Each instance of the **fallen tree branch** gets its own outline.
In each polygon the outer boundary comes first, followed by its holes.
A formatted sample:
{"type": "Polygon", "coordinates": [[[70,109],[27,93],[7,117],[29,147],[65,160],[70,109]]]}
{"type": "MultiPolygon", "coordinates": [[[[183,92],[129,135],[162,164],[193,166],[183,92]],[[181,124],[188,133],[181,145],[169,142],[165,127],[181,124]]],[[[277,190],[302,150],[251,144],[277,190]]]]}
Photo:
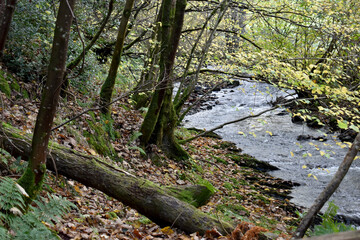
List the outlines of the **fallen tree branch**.
{"type": "Polygon", "coordinates": [[[270,108],[266,110],[260,112],[256,114],[250,115],[249,115],[245,117],[228,122],[222,124],[209,130],[203,132],[195,136],[188,139],[182,140],[178,142],[182,144],[188,142],[189,142],[197,138],[214,131],[222,128],[227,125],[242,121],[243,121],[250,118],[254,118],[259,116],[267,112],[272,111],[280,107],[280,105],[277,105],[277,106],[270,108]]]}
{"type": "MultiPolygon", "coordinates": [[[[52,157],[57,167],[58,173],[75,180],[87,186],[95,188],[131,207],[161,226],[174,226],[188,233],[198,232],[203,235],[207,230],[215,228],[223,234],[234,229],[234,225],[226,222],[222,222],[202,212],[190,204],[199,206],[205,203],[211,194],[211,192],[207,187],[198,185],[190,186],[176,186],[162,187],[148,180],[126,174],[121,171],[115,166],[109,167],[110,163],[107,163],[96,157],[78,152],[74,150],[61,146],[56,143],[52,143],[48,145],[52,152],[47,158],[47,168],[53,171],[54,165],[50,158],[52,157]]],[[[0,141],[0,146],[11,154],[16,157],[20,156],[27,160],[30,153],[31,147],[31,136],[23,135],[21,131],[1,122],[0,141]]]]}

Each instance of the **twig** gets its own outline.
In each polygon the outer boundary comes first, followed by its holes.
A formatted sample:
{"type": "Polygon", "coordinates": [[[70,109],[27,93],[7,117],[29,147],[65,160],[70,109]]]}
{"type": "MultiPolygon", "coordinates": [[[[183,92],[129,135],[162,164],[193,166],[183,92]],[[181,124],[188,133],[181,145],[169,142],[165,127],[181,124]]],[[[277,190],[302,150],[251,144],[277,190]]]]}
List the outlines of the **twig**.
{"type": "Polygon", "coordinates": [[[129,92],[122,94],[120,96],[109,103],[103,106],[92,108],[86,110],[78,114],[66,121],[55,127],[50,130],[53,131],[61,127],[74,120],[78,118],[84,114],[91,111],[96,111],[113,104],[114,103],[120,100],[126,96],[130,95],[133,91],[129,91],[129,92]]]}
{"type": "Polygon", "coordinates": [[[211,164],[215,166],[221,171],[224,173],[226,173],[224,170],[219,167],[216,163],[201,159],[196,159],[196,161],[200,161],[205,162],[211,164]]]}
{"type": "Polygon", "coordinates": [[[216,212],[216,215],[218,220],[221,225],[221,226],[224,231],[224,233],[225,231],[227,235],[230,235],[228,231],[227,231],[219,217],[218,212],[216,212]]]}

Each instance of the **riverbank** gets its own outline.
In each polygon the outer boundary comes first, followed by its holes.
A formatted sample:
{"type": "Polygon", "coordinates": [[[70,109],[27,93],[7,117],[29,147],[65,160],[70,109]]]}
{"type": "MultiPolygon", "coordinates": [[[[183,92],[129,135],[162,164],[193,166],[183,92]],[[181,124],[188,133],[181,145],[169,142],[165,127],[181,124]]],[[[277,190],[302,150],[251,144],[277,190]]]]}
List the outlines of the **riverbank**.
{"type": "MultiPolygon", "coordinates": [[[[288,111],[280,108],[262,115],[257,118],[250,118],[215,131],[226,140],[233,142],[248,154],[273,165],[281,169],[270,173],[272,176],[301,184],[295,187],[292,193],[292,202],[300,206],[309,207],[334,174],[347,151],[348,145],[338,140],[338,136],[329,132],[326,128],[318,129],[309,128],[306,124],[294,124],[288,111]]],[[[210,129],[226,122],[231,121],[263,111],[272,107],[272,103],[278,99],[293,95],[294,93],[277,89],[265,83],[256,83],[243,81],[238,88],[224,89],[215,93],[217,103],[210,109],[198,112],[185,118],[185,126],[206,129],[210,129]]],[[[353,186],[358,186],[360,170],[360,163],[355,161],[347,176],[332,198],[339,207],[339,214],[345,216],[345,222],[359,224],[359,202],[357,197],[360,193],[360,189],[353,186]]],[[[208,104],[214,104],[213,100],[208,104]]]]}

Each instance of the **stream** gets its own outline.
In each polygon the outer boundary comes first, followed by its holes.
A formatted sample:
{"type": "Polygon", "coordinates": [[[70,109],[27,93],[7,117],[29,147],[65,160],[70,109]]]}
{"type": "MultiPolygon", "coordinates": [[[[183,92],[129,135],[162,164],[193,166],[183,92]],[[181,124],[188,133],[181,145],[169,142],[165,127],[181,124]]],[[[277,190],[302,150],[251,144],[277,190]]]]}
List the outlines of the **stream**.
{"type": "MultiPolygon", "coordinates": [[[[300,186],[294,187],[291,194],[291,202],[307,208],[311,206],[316,198],[334,175],[348,150],[348,145],[340,142],[334,134],[329,133],[323,128],[319,130],[312,129],[303,124],[292,123],[290,114],[284,109],[279,108],[273,111],[268,112],[256,118],[251,118],[244,121],[229,125],[216,131],[225,140],[233,142],[246,153],[258,159],[269,163],[279,168],[279,170],[269,172],[272,176],[301,184],[300,186]],[[310,139],[301,139],[300,135],[311,136],[310,139]],[[319,136],[325,140],[318,140],[319,136]]],[[[193,127],[201,129],[209,129],[229,121],[260,112],[272,107],[270,103],[280,97],[290,98],[289,94],[294,92],[285,92],[265,83],[251,82],[242,79],[239,87],[215,92],[217,99],[206,103],[213,107],[185,117],[184,127],[193,127]]],[[[338,213],[348,223],[360,224],[360,159],[354,161],[351,168],[339,187],[331,198],[339,208],[338,213]]],[[[322,210],[326,209],[326,205],[322,210]]]]}

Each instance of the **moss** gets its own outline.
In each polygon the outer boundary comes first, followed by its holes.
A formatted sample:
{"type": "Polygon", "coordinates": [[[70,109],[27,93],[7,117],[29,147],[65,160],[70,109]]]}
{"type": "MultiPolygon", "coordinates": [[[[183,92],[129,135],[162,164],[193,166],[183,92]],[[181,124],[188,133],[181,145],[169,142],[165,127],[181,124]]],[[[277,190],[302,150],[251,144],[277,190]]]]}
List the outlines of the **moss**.
{"type": "Polygon", "coordinates": [[[110,142],[110,138],[114,138],[118,136],[115,132],[112,127],[112,121],[108,120],[104,116],[99,123],[95,118],[95,115],[91,114],[92,119],[87,121],[89,125],[90,128],[93,132],[84,131],[83,133],[88,143],[95,151],[101,155],[110,157],[117,161],[120,160],[117,156],[116,152],[115,151],[110,142]],[[110,132],[111,134],[108,133],[110,132]]]}
{"type": "Polygon", "coordinates": [[[6,75],[6,73],[4,73],[4,72],[0,70],[0,91],[4,93],[9,97],[11,95],[11,91],[10,87],[8,83],[8,79],[6,75]]]}
{"type": "Polygon", "coordinates": [[[223,141],[218,145],[213,146],[214,148],[219,149],[223,149],[225,150],[230,148],[231,149],[235,149],[237,148],[235,143],[230,142],[226,141],[223,141]]]}
{"type": "Polygon", "coordinates": [[[36,178],[35,174],[31,168],[30,164],[29,164],[24,173],[18,181],[18,184],[22,186],[28,194],[29,196],[28,203],[29,203],[36,198],[39,192],[41,191],[45,175],[46,169],[45,163],[41,165],[41,170],[39,170],[45,174],[39,175],[42,178],[37,181],[36,182],[35,176],[36,178]]]}
{"type": "Polygon", "coordinates": [[[239,154],[241,155],[235,154],[227,154],[225,155],[234,161],[234,162],[240,166],[242,166],[252,168],[261,171],[278,170],[278,168],[268,163],[261,161],[260,161],[249,155],[245,154],[239,154]]]}
{"type": "Polygon", "coordinates": [[[232,204],[221,204],[216,207],[216,210],[223,212],[226,215],[232,215],[238,218],[240,218],[244,216],[249,216],[249,212],[246,208],[239,204],[234,205],[232,204]]]}
{"type": "Polygon", "coordinates": [[[223,187],[229,190],[232,190],[233,188],[232,184],[231,184],[227,182],[223,184],[223,187]]]}
{"type": "Polygon", "coordinates": [[[171,195],[177,198],[182,201],[186,202],[196,207],[199,207],[207,203],[213,194],[212,190],[206,186],[202,185],[196,185],[192,186],[183,186],[167,187],[166,189],[170,195],[171,195]]]}
{"type": "Polygon", "coordinates": [[[226,164],[227,164],[229,163],[225,160],[221,158],[216,156],[212,156],[214,160],[215,158],[216,162],[226,164]]]}

